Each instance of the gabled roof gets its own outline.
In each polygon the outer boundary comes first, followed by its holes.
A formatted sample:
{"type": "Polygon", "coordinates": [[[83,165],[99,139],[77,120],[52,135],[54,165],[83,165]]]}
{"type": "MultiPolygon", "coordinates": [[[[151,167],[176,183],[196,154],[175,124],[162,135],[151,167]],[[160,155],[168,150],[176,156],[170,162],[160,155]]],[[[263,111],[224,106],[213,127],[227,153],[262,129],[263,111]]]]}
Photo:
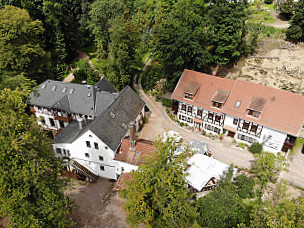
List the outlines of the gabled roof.
{"type": "Polygon", "coordinates": [[[229,93],[233,87],[234,81],[214,76],[209,75],[202,73],[190,70],[185,69],[172,95],[172,99],[181,101],[214,111],[219,112],[219,109],[212,107],[211,102],[212,98],[213,98],[217,91],[226,91],[229,93]],[[193,99],[194,100],[186,99],[184,93],[187,89],[189,85],[189,82],[196,82],[196,84],[200,86],[193,99]]]}
{"type": "Polygon", "coordinates": [[[128,130],[127,126],[138,116],[145,104],[139,96],[133,91],[131,87],[127,86],[121,91],[116,99],[107,107],[105,111],[100,114],[92,123],[89,129],[115,152],[117,150],[123,138],[128,130]]]}
{"type": "Polygon", "coordinates": [[[69,113],[73,112],[72,111],[71,109],[69,100],[67,95],[65,95],[65,96],[51,107],[51,108],[65,110],[69,113]]]}
{"type": "Polygon", "coordinates": [[[219,113],[224,113],[257,123],[282,132],[296,136],[300,134],[301,129],[304,122],[304,96],[285,91],[246,81],[240,80],[234,81],[185,69],[172,95],[172,99],[181,101],[219,113]],[[195,81],[201,86],[192,100],[184,98],[183,92],[187,86],[189,81],[195,81]],[[211,104],[212,98],[218,100],[225,100],[222,109],[215,109],[211,104]],[[258,118],[247,115],[247,109],[250,109],[261,112],[258,118]],[[239,106],[236,107],[237,101],[239,106]],[[226,100],[224,99],[227,94],[226,100]]]}
{"type": "Polygon", "coordinates": [[[51,80],[47,80],[39,85],[38,90],[38,97],[33,92],[30,96],[30,104],[41,107],[50,108],[56,108],[61,109],[69,113],[73,113],[85,115],[96,116],[102,112],[102,108],[106,107],[109,103],[113,101],[116,96],[117,98],[116,90],[105,77],[102,79],[93,86],[91,85],[82,85],[74,83],[70,83],[59,81],[51,80]],[[96,101],[98,98],[98,104],[96,107],[96,101]]]}
{"type": "Polygon", "coordinates": [[[122,140],[121,145],[117,153],[116,152],[115,160],[125,162],[137,166],[144,163],[145,161],[145,157],[152,154],[155,150],[156,149],[152,141],[148,140],[140,139],[136,140],[136,147],[134,151],[130,150],[130,137],[127,137],[122,140]]]}
{"type": "Polygon", "coordinates": [[[137,94],[133,91],[131,87],[127,86],[120,93],[94,120],[90,122],[81,129],[77,129],[76,125],[77,121],[72,122],[57,135],[54,141],[56,143],[72,143],[82,136],[86,132],[90,130],[111,149],[114,151],[116,151],[120,145],[123,138],[128,130],[128,126],[130,122],[134,121],[139,114],[143,108],[145,104],[137,94]],[[71,136],[67,135],[71,134],[71,136]],[[74,124],[71,126],[69,125],[74,124]]]}
{"type": "Polygon", "coordinates": [[[304,119],[304,97],[301,95],[254,83],[241,80],[237,80],[232,91],[229,96],[222,110],[225,113],[247,120],[284,132],[291,135],[298,136],[302,127],[304,119]],[[258,118],[247,115],[247,108],[262,112],[258,118]],[[236,101],[241,101],[241,104],[239,108],[235,108],[236,101]]]}
{"type": "Polygon", "coordinates": [[[110,82],[106,77],[103,77],[102,79],[97,82],[94,86],[94,88],[98,91],[103,91],[111,93],[117,93],[118,91],[116,89],[110,82]]]}

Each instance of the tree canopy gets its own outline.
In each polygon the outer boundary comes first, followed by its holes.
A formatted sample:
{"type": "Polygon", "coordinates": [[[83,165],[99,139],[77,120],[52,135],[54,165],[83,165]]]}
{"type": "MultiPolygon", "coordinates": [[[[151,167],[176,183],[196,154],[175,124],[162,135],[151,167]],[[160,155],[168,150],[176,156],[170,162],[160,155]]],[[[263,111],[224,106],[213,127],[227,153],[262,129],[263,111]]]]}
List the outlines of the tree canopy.
{"type": "Polygon", "coordinates": [[[127,221],[134,225],[141,224],[139,223],[147,224],[153,227],[186,227],[192,223],[192,221],[195,216],[195,210],[186,199],[189,199],[190,193],[186,187],[185,176],[183,173],[185,166],[185,158],[190,155],[189,149],[179,154],[174,153],[180,145],[175,142],[173,138],[168,138],[166,142],[159,140],[155,142],[156,150],[154,154],[146,160],[145,164],[139,166],[138,170],[131,173],[131,180],[128,182],[123,194],[126,202],[124,207],[128,213],[127,217],[127,221]]]}
{"type": "Polygon", "coordinates": [[[64,196],[63,191],[66,184],[64,179],[59,178],[58,174],[62,168],[61,162],[54,157],[49,139],[39,128],[33,116],[29,116],[25,111],[27,106],[26,101],[30,91],[25,88],[15,90],[5,89],[0,91],[0,142],[1,140],[0,149],[0,217],[9,217],[10,227],[72,227],[74,223],[69,220],[67,216],[71,211],[71,203],[68,198],[64,196]]]}
{"type": "Polygon", "coordinates": [[[287,39],[288,39],[295,42],[299,42],[304,41],[304,0],[299,0],[295,5],[294,12],[295,10],[295,13],[291,20],[291,24],[289,28],[287,29],[286,34],[287,39]]]}
{"type": "Polygon", "coordinates": [[[44,45],[42,39],[44,31],[42,22],[38,20],[32,20],[26,10],[11,6],[6,6],[5,8],[0,10],[0,78],[7,77],[23,74],[27,77],[41,82],[42,81],[51,76],[50,71],[50,56],[44,49],[44,45]]]}

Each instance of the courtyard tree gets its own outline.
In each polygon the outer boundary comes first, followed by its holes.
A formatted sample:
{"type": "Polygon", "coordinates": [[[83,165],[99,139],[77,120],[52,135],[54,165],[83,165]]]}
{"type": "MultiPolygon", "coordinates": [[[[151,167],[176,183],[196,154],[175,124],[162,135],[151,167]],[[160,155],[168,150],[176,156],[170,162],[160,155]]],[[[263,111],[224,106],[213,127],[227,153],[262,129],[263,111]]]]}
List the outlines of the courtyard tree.
{"type": "Polygon", "coordinates": [[[260,204],[262,203],[262,198],[264,190],[267,186],[267,183],[270,182],[274,183],[277,181],[279,173],[282,171],[286,170],[287,163],[285,161],[285,157],[279,153],[276,154],[262,151],[260,154],[254,154],[255,160],[253,164],[252,172],[256,173],[258,178],[260,182],[260,188],[258,192],[259,205],[260,204]]]}
{"type": "Polygon", "coordinates": [[[227,227],[237,227],[237,224],[244,223],[246,222],[246,216],[242,207],[242,199],[237,192],[239,192],[238,187],[235,183],[232,182],[233,172],[233,168],[234,167],[230,166],[229,170],[222,176],[216,188],[206,196],[198,199],[195,204],[199,214],[197,218],[198,224],[202,227],[218,228],[227,227]]]}
{"type": "Polygon", "coordinates": [[[62,168],[62,162],[53,156],[50,140],[42,130],[37,125],[33,116],[29,116],[25,111],[27,107],[26,101],[29,94],[28,89],[24,88],[15,90],[5,89],[0,91],[0,143],[0,217],[9,217],[10,227],[44,227],[48,228],[59,227],[73,227],[74,223],[66,216],[71,212],[72,206],[71,201],[62,193],[66,185],[66,181],[58,176],[62,168]]]}
{"type": "Polygon", "coordinates": [[[146,158],[145,164],[139,166],[138,170],[131,173],[131,179],[127,183],[123,193],[123,195],[126,200],[124,208],[127,212],[127,221],[133,225],[142,224],[146,224],[152,227],[186,227],[191,225],[196,214],[194,209],[187,200],[189,199],[190,195],[186,182],[184,173],[185,165],[185,160],[191,153],[188,148],[179,154],[175,152],[180,145],[176,143],[173,138],[168,138],[166,142],[159,140],[155,141],[156,150],[151,157],[146,158]]]}

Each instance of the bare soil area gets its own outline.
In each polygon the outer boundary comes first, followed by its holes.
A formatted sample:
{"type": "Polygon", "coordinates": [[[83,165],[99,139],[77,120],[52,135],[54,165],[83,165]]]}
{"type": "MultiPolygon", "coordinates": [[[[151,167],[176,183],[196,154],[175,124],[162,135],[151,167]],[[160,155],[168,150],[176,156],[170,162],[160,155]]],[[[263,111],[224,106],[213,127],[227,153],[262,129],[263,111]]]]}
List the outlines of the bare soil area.
{"type": "Polygon", "coordinates": [[[301,94],[304,93],[304,84],[303,80],[304,76],[304,44],[296,45],[283,40],[273,39],[265,39],[259,43],[259,48],[255,54],[245,59],[240,60],[236,66],[231,70],[223,75],[219,74],[220,75],[230,79],[235,79],[239,78],[265,85],[301,94]]]}
{"type": "Polygon", "coordinates": [[[78,206],[71,215],[73,219],[77,224],[76,228],[126,228],[131,227],[125,222],[126,214],[122,208],[124,201],[117,193],[112,191],[114,184],[107,179],[102,178],[98,182],[94,183],[90,183],[73,180],[70,187],[65,193],[71,197],[78,206]]]}

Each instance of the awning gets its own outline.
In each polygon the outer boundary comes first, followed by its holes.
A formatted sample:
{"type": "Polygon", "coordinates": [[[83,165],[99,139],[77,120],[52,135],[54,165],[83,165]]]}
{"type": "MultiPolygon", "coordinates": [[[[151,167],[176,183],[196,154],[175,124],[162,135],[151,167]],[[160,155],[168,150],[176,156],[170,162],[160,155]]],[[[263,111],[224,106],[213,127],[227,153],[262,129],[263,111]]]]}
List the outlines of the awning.
{"type": "Polygon", "coordinates": [[[224,125],[223,128],[229,131],[236,133],[237,129],[230,126],[224,125]]]}
{"type": "Polygon", "coordinates": [[[194,122],[196,122],[202,124],[203,122],[203,120],[202,119],[194,118],[194,122]]]}

